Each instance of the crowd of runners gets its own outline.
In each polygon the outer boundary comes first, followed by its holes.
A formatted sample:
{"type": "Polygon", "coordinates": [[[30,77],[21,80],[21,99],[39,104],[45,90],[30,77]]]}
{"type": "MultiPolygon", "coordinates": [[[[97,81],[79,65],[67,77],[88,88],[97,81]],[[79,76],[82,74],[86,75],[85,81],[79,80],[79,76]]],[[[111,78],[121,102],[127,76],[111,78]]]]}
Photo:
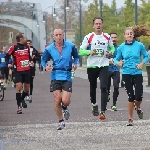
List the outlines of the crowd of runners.
{"type": "Polygon", "coordinates": [[[22,108],[27,108],[26,99],[32,104],[33,81],[35,76],[36,64],[37,60],[39,63],[39,73],[46,71],[51,73],[50,84],[50,91],[53,92],[54,98],[54,106],[59,122],[57,130],[62,130],[65,126],[64,118],[68,121],[70,114],[68,107],[70,104],[70,99],[72,91],[72,71],[76,71],[80,55],[81,56],[87,56],[87,71],[89,83],[89,98],[91,102],[92,110],[92,114],[99,117],[100,121],[106,119],[105,112],[107,109],[107,104],[110,100],[110,89],[112,81],[114,89],[113,92],[111,111],[117,111],[117,99],[119,94],[120,76],[120,68],[122,68],[122,79],[121,84],[125,89],[128,95],[127,100],[128,100],[127,104],[129,120],[128,121],[127,126],[133,126],[133,111],[135,109],[139,118],[143,119],[143,112],[140,106],[142,102],[143,94],[143,82],[142,69],[143,65],[149,61],[150,59],[145,47],[135,36],[135,31],[132,27],[127,27],[122,34],[124,34],[124,39],[121,45],[117,45],[117,32],[107,33],[103,33],[103,19],[99,17],[95,17],[93,20],[93,25],[94,31],[85,36],[79,50],[79,52],[73,43],[65,41],[63,31],[60,29],[55,29],[53,36],[54,41],[43,50],[39,51],[34,48],[31,40],[27,39],[24,34],[20,33],[16,34],[16,44],[12,45],[6,53],[6,47],[3,47],[0,56],[0,67],[3,87],[7,90],[7,84],[11,83],[16,89],[17,111],[18,114],[22,114],[22,108]],[[97,103],[96,96],[97,81],[98,77],[100,81],[101,99],[101,104],[100,111],[97,103]],[[52,60],[53,64],[49,66],[47,62],[52,60]],[[143,58],[141,61],[141,55],[143,58]]]}

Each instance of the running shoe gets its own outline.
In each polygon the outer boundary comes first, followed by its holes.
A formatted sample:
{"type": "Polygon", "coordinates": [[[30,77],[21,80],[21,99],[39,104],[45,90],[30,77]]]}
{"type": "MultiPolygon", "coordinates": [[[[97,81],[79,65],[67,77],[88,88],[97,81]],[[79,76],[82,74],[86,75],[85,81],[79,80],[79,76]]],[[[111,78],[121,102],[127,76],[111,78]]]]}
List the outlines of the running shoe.
{"type": "Polygon", "coordinates": [[[22,107],[18,107],[17,114],[22,114],[22,107]]]}
{"type": "Polygon", "coordinates": [[[143,119],[143,111],[140,109],[138,109],[137,112],[138,117],[141,119],[143,119]]]}
{"type": "Polygon", "coordinates": [[[29,96],[25,96],[24,100],[27,101],[29,101],[29,96]]]}
{"type": "Polygon", "coordinates": [[[98,106],[97,104],[96,106],[92,106],[92,112],[94,116],[98,116],[99,115],[98,106]]]}
{"type": "Polygon", "coordinates": [[[32,103],[32,95],[30,95],[29,98],[29,103],[32,103]]]}
{"type": "Polygon", "coordinates": [[[11,85],[12,83],[12,87],[14,87],[14,82],[12,80],[11,85]]]}
{"type": "Polygon", "coordinates": [[[57,129],[58,130],[62,130],[65,126],[65,122],[64,121],[60,121],[62,122],[59,122],[57,129]]]}
{"type": "Polygon", "coordinates": [[[127,122],[127,126],[133,126],[133,119],[129,119],[128,124],[127,122]]]}
{"type": "Polygon", "coordinates": [[[70,113],[68,108],[66,106],[65,110],[64,107],[62,107],[63,115],[66,120],[68,120],[70,116],[70,113]]]}
{"type": "Polygon", "coordinates": [[[22,106],[23,108],[27,108],[27,105],[23,99],[22,104],[22,106]]]}
{"type": "Polygon", "coordinates": [[[114,105],[115,106],[111,106],[111,110],[113,111],[117,111],[117,107],[114,105]]]}
{"type": "Polygon", "coordinates": [[[105,120],[106,119],[105,114],[104,112],[101,112],[99,118],[101,120],[105,120]]]}

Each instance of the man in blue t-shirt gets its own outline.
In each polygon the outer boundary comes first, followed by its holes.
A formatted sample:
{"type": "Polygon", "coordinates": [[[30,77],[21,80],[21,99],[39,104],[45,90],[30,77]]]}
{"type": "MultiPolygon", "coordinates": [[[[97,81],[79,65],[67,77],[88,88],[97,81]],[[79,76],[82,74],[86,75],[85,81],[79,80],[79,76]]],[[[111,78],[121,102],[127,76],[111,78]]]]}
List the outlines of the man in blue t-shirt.
{"type": "Polygon", "coordinates": [[[110,99],[110,91],[111,83],[111,79],[113,79],[114,92],[113,93],[113,105],[111,106],[111,110],[113,111],[117,111],[116,103],[118,95],[119,95],[119,91],[120,75],[120,67],[117,66],[112,63],[112,59],[116,57],[118,45],[117,44],[117,33],[112,33],[110,34],[114,47],[115,47],[115,51],[114,51],[113,55],[111,55],[109,63],[110,63],[109,67],[108,82],[107,86],[108,94],[108,103],[110,99]]]}
{"type": "Polygon", "coordinates": [[[68,120],[70,116],[70,113],[68,107],[69,106],[71,101],[70,101],[72,89],[72,84],[71,71],[74,70],[74,72],[77,68],[77,65],[79,58],[77,50],[74,44],[70,42],[65,41],[63,31],[60,29],[55,29],[54,32],[53,36],[54,40],[51,44],[46,47],[43,53],[41,61],[41,65],[43,66],[44,70],[48,72],[49,71],[51,70],[50,81],[51,79],[50,91],[52,91],[54,96],[55,101],[53,102],[55,103],[54,106],[59,122],[57,130],[61,130],[65,127],[65,123],[63,117],[63,115],[65,119],[68,120]],[[52,65],[48,65],[47,62],[50,61],[51,59],[53,63],[52,65]],[[72,57],[74,58],[72,62],[72,57]]]}

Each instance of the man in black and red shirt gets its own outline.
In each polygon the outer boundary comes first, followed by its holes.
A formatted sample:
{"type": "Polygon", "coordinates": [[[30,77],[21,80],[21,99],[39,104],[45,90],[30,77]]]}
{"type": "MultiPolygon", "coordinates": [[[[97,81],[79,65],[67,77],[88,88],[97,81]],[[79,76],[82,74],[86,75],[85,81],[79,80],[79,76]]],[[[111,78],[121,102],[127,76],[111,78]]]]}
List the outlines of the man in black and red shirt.
{"type": "Polygon", "coordinates": [[[27,96],[29,91],[30,81],[30,64],[33,64],[32,59],[30,56],[30,51],[29,47],[26,43],[26,39],[24,35],[21,33],[17,33],[16,38],[17,44],[11,46],[6,56],[6,59],[10,59],[9,58],[12,54],[13,59],[13,63],[11,64],[8,64],[8,67],[12,67],[10,66],[13,64],[14,77],[16,85],[16,97],[18,108],[17,114],[22,114],[22,107],[27,108],[27,105],[24,100],[25,96],[27,96]],[[22,87],[24,84],[24,91],[23,91],[21,96],[21,93],[22,87]]]}
{"type": "Polygon", "coordinates": [[[30,50],[30,55],[34,64],[34,66],[31,66],[30,69],[30,91],[28,101],[29,99],[29,103],[32,103],[32,99],[33,85],[33,80],[35,76],[35,69],[36,71],[35,65],[37,60],[39,59],[40,55],[38,51],[33,47],[32,42],[31,40],[27,40],[27,45],[29,46],[30,50]]]}

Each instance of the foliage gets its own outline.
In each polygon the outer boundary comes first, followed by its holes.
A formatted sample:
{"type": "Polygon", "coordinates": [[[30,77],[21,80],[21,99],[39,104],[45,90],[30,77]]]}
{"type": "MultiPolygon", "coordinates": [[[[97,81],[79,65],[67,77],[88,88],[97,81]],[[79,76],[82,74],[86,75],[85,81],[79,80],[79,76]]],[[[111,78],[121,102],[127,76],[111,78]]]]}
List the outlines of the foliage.
{"type": "MultiPolygon", "coordinates": [[[[124,29],[127,27],[134,27],[135,14],[134,11],[134,2],[133,4],[132,0],[125,0],[124,5],[125,3],[124,7],[123,7],[118,10],[116,7],[116,0],[112,0],[111,6],[107,6],[109,5],[104,3],[103,4],[102,10],[103,9],[102,14],[104,21],[104,32],[108,33],[115,32],[118,34],[118,44],[121,44],[124,40],[124,29]]],[[[92,21],[95,16],[100,16],[99,4],[99,0],[93,0],[93,3],[89,4],[88,9],[83,17],[85,20],[82,24],[83,37],[90,32],[92,32],[93,31],[92,26],[92,21]]],[[[138,7],[138,23],[141,25],[146,25],[149,29],[150,27],[150,15],[149,17],[150,11],[150,2],[146,2],[146,0],[141,0],[142,4],[139,6],[138,7]]],[[[149,45],[150,45],[150,40],[149,36],[141,36],[140,39],[140,41],[144,43],[146,47],[149,45]]],[[[78,27],[76,30],[76,34],[75,41],[74,39],[75,44],[79,46],[79,33],[80,29],[78,27]]]]}

